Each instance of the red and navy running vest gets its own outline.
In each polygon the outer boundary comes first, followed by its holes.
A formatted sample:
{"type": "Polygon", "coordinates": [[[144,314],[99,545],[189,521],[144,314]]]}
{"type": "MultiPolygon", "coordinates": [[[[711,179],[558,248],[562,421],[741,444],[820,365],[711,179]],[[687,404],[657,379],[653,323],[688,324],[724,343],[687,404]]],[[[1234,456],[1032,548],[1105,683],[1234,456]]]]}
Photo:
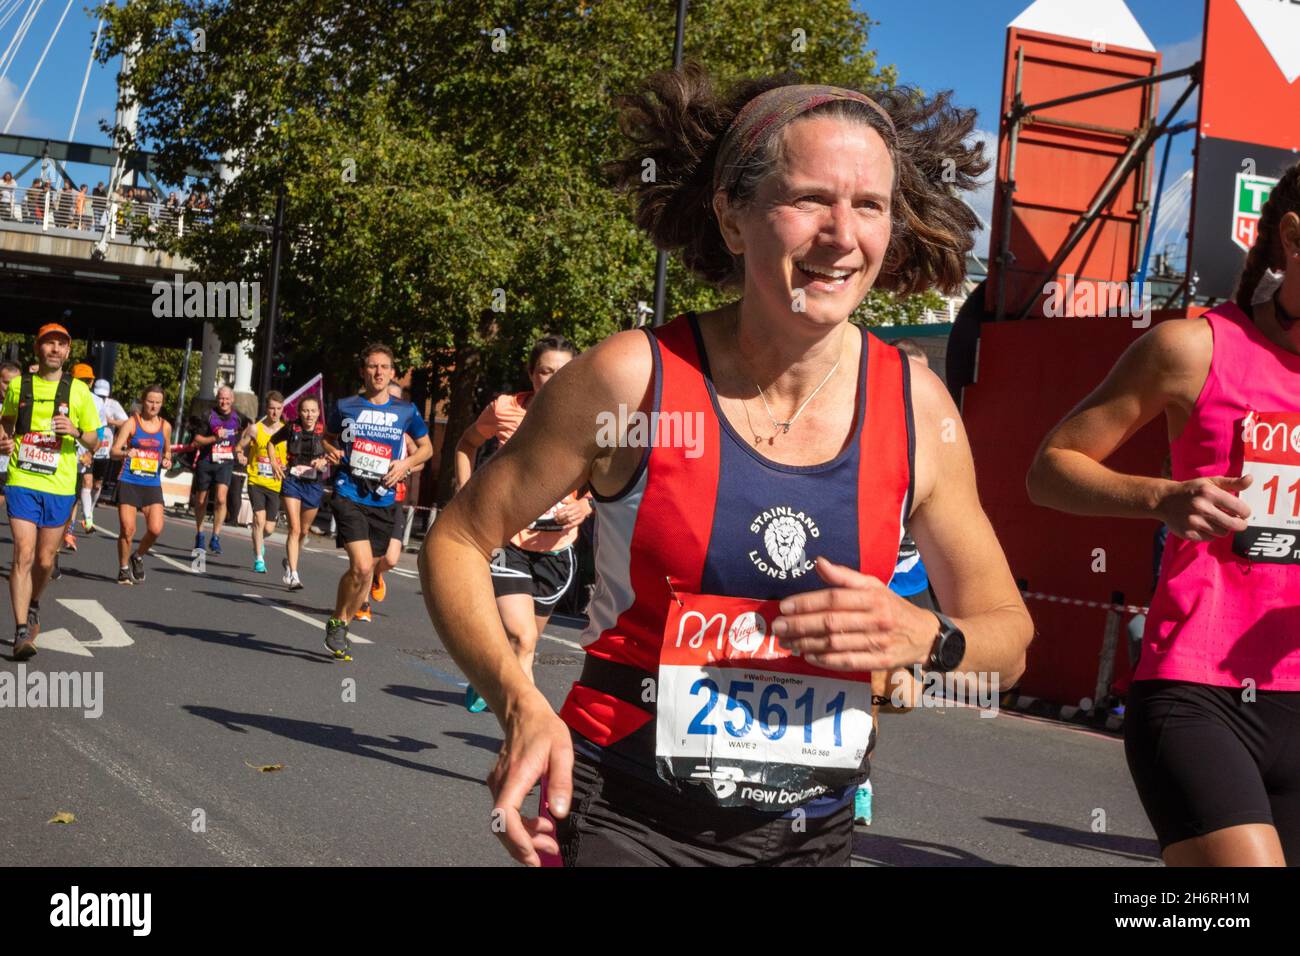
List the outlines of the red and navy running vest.
{"type": "Polygon", "coordinates": [[[770,461],[733,430],[720,410],[698,326],[693,313],[648,333],[654,360],[653,412],[659,413],[658,435],[681,434],[686,416],[703,425],[695,448],[660,444],[649,448],[627,486],[611,497],[595,494],[597,583],[588,611],[583,675],[574,685],[559,715],[572,730],[603,749],[626,741],[628,754],[645,754],[646,732],[653,733],[654,703],[646,701],[646,680],[655,680],[672,588],[694,593],[767,600],[827,587],[812,566],[819,554],[888,583],[896,565],[904,521],[912,505],[914,444],[908,363],[900,351],[865,332],[852,439],[834,459],[814,466],[789,466],[770,461]]]}

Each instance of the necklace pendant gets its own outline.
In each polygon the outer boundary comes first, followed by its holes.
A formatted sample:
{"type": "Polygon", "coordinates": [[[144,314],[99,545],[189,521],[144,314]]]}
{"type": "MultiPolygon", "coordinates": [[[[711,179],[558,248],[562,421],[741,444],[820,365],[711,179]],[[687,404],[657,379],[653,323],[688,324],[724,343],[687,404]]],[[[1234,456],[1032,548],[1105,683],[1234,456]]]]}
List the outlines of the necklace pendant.
{"type": "Polygon", "coordinates": [[[783,433],[788,433],[790,429],[792,422],[786,422],[782,423],[783,429],[783,433]]]}

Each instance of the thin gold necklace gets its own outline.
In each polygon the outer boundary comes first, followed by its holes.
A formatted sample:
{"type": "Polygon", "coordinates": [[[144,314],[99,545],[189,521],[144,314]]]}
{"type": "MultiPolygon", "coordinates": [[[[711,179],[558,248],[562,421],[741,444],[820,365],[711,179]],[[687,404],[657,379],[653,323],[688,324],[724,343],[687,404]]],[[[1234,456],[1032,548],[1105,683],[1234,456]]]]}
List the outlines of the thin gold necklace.
{"type": "MultiPolygon", "coordinates": [[[[841,354],[827,374],[798,407],[789,420],[783,422],[776,419],[766,398],[764,390],[742,369],[742,373],[754,386],[764,405],[771,424],[778,430],[766,439],[769,445],[773,444],[777,434],[787,434],[792,426],[797,420],[808,405],[829,381],[842,362],[842,347],[841,354]]],[[[755,443],[760,445],[762,440],[753,426],[747,403],[742,401],[750,428],[755,437],[755,443]]],[[[736,345],[737,355],[742,356],[738,338],[740,315],[737,307],[737,316],[733,334],[736,345]]]]}

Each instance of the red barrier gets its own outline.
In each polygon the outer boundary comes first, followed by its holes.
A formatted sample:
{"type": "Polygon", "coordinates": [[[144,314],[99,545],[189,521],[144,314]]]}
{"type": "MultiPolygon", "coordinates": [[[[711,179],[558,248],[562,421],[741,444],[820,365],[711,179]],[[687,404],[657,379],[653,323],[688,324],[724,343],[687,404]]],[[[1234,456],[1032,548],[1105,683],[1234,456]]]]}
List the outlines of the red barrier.
{"type": "MultiPolygon", "coordinates": [[[[1123,350],[1146,330],[1133,328],[1130,320],[1114,318],[1065,318],[983,324],[976,383],[964,389],[962,416],[970,437],[981,498],[1016,578],[1025,581],[1032,591],[1104,603],[1118,590],[1129,604],[1147,604],[1151,596],[1153,521],[1076,517],[1031,504],[1025,486],[1027,471],[1043,438],[1064,415],[1101,382],[1123,350]],[[1094,571],[1095,548],[1104,552],[1105,571],[1094,571]]],[[[1093,694],[1106,614],[1105,610],[1034,601],[1029,606],[1037,632],[1021,687],[1026,694],[1069,705],[1093,694]]],[[[1168,447],[1166,425],[1162,415],[1140,431],[1106,463],[1124,472],[1159,476],[1168,447]]],[[[1129,666],[1123,649],[1116,658],[1116,680],[1126,682],[1129,666]]],[[[1179,319],[1180,313],[1155,313],[1153,322],[1179,319]]]]}

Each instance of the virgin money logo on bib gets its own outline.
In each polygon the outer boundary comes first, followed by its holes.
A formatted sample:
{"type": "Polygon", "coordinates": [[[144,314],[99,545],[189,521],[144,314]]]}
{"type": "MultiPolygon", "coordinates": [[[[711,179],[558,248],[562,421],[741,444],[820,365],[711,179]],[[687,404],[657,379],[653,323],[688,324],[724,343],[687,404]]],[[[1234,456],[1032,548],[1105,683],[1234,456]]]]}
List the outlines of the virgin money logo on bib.
{"type": "Polygon", "coordinates": [[[788,507],[777,507],[763,511],[750,523],[750,532],[760,537],[761,544],[750,550],[748,557],[759,571],[772,578],[783,580],[798,578],[813,569],[814,563],[808,555],[811,540],[820,538],[820,530],[815,521],[804,512],[788,507]]]}

